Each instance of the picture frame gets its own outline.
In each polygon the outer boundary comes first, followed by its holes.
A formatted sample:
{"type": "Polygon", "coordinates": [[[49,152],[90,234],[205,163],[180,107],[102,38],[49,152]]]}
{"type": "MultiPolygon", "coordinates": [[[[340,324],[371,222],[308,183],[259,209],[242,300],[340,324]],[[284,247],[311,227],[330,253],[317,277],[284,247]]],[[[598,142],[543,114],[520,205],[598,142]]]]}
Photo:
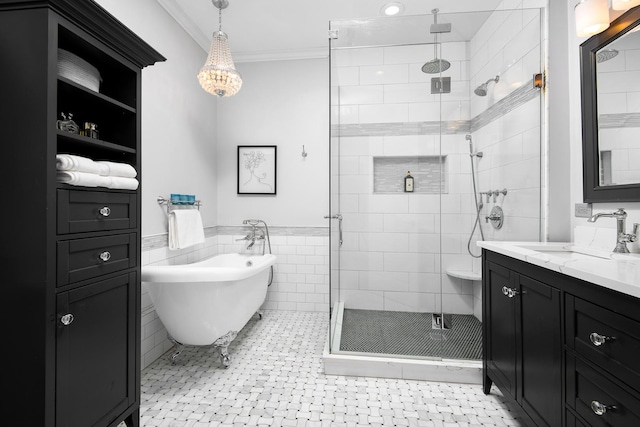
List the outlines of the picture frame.
{"type": "Polygon", "coordinates": [[[267,145],[261,146],[253,145],[237,146],[237,195],[276,195],[277,187],[277,146],[273,145],[267,145]]]}

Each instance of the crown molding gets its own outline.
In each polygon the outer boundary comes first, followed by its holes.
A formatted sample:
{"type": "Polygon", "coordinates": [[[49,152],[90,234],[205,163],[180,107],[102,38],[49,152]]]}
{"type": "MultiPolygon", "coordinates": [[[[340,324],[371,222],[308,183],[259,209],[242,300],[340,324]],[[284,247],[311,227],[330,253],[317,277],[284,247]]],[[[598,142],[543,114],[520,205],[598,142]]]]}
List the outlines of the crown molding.
{"type": "Polygon", "coordinates": [[[208,52],[210,43],[210,38],[200,30],[198,26],[193,21],[178,5],[174,0],[156,0],[178,24],[184,29],[205,52],[208,52]]]}

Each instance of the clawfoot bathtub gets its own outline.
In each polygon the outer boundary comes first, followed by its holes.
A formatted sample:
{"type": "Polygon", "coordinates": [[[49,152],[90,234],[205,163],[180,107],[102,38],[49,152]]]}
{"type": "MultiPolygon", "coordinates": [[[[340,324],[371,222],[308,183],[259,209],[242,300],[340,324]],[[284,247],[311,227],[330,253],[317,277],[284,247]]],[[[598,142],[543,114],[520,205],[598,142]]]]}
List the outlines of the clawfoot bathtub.
{"type": "Polygon", "coordinates": [[[219,348],[222,362],[226,368],[230,363],[228,347],[237,334],[265,301],[270,276],[276,257],[271,254],[260,255],[224,254],[191,264],[167,266],[147,266],[142,268],[142,281],[148,292],[159,316],[176,348],[170,359],[174,364],[184,345],[212,345],[219,348]]]}

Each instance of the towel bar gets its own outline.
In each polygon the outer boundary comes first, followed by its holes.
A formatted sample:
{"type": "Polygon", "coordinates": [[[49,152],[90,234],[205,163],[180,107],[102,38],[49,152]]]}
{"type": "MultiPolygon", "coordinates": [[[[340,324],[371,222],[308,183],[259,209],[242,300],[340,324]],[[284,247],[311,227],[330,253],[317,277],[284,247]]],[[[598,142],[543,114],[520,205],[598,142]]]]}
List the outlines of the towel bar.
{"type": "Polygon", "coordinates": [[[157,199],[157,203],[160,205],[166,205],[167,207],[167,213],[170,213],[172,209],[176,206],[186,206],[190,207],[194,206],[199,210],[202,204],[201,200],[195,200],[194,202],[188,203],[190,202],[184,203],[176,204],[170,201],[172,200],[165,198],[162,196],[158,196],[157,199]]]}

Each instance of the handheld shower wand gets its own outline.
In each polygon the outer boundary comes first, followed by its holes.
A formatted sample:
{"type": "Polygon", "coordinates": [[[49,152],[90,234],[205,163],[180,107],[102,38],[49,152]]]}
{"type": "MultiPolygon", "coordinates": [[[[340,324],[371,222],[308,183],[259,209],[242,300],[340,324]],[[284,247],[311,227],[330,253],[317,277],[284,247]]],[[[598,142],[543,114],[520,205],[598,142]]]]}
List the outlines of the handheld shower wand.
{"type": "Polygon", "coordinates": [[[472,137],[470,134],[466,134],[468,135],[465,135],[465,138],[469,143],[470,156],[471,158],[475,157],[482,158],[483,156],[483,152],[473,152],[472,141],[472,137]]]}
{"type": "Polygon", "coordinates": [[[483,207],[481,194],[479,201],[476,183],[475,170],[473,157],[482,158],[483,154],[482,152],[473,152],[472,136],[468,133],[464,138],[469,142],[469,146],[471,165],[471,171],[475,204],[476,206],[476,216],[473,227],[468,239],[467,248],[469,254],[475,258],[480,258],[482,255],[475,255],[471,250],[471,244],[476,228],[479,229],[481,240],[485,240],[480,220],[480,212],[483,207]]]}

